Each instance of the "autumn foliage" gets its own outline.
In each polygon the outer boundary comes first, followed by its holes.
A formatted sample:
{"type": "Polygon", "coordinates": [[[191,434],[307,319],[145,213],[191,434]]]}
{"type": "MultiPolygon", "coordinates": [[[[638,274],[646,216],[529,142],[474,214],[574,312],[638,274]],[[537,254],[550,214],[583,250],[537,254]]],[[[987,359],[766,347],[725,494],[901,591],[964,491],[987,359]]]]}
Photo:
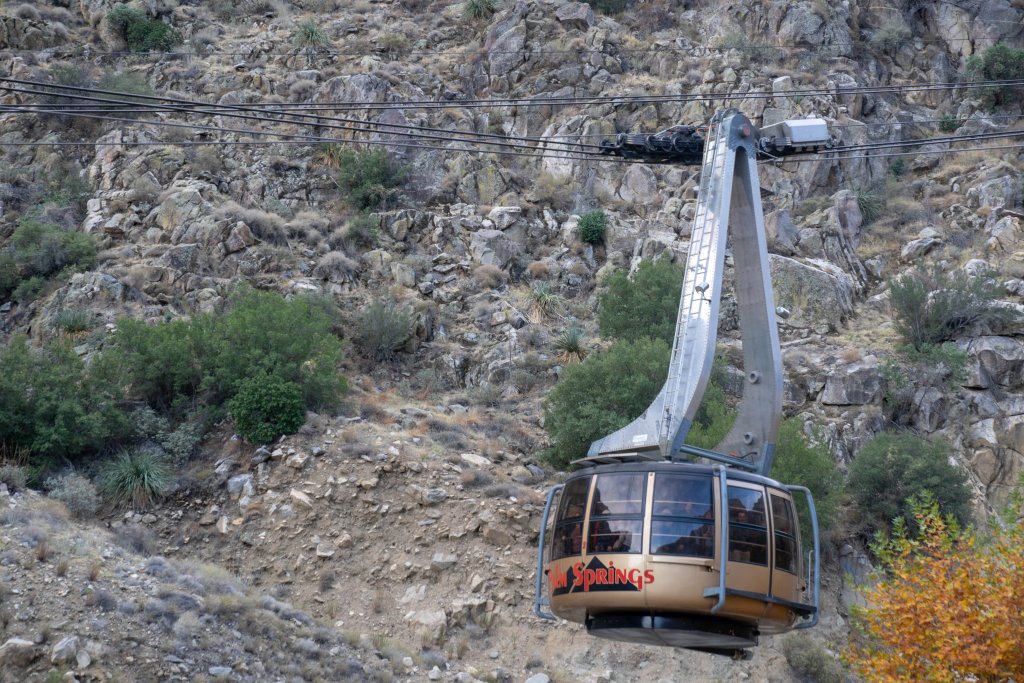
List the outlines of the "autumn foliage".
{"type": "Polygon", "coordinates": [[[933,498],[914,501],[913,510],[920,531],[912,537],[905,524],[897,523],[891,539],[880,541],[875,548],[880,557],[885,578],[863,591],[870,607],[858,611],[858,632],[846,654],[850,667],[867,682],[889,682],[1024,681],[1024,516],[1014,514],[1014,519],[992,529],[991,538],[982,538],[970,531],[962,531],[952,520],[942,517],[933,498]]]}

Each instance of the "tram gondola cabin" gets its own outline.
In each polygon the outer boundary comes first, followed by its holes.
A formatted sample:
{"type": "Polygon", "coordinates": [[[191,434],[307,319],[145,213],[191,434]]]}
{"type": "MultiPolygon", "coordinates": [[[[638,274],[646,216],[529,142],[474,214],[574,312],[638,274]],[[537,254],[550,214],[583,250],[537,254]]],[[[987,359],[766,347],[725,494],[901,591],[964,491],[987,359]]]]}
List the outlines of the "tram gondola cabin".
{"type": "Polygon", "coordinates": [[[784,485],[759,475],[714,466],[650,461],[601,465],[573,473],[562,487],[552,519],[546,520],[543,575],[544,589],[553,614],[586,625],[591,634],[619,640],[699,649],[734,654],[757,643],[757,635],[785,632],[816,613],[815,605],[803,602],[807,584],[802,569],[800,535],[792,494],[784,485]]]}

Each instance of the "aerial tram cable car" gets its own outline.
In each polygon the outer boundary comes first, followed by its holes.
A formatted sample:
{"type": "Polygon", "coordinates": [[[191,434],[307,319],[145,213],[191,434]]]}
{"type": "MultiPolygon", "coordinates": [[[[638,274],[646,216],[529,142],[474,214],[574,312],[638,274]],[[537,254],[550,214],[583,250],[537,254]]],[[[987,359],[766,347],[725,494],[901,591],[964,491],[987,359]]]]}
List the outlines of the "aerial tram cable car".
{"type": "Polygon", "coordinates": [[[702,144],[702,172],[667,381],[646,411],[627,426],[592,443],[578,470],[548,492],[538,545],[535,614],[549,620],[557,617],[584,624],[591,635],[620,641],[685,648],[748,659],[759,635],[812,627],[818,621],[820,580],[818,527],[813,499],[806,487],[781,484],[769,477],[782,410],[783,378],[756,164],[756,159],[817,151],[832,145],[823,119],[790,120],[759,130],[737,110],[727,110],[710,121],[706,143],[692,127],[677,126],[652,136],[622,136],[605,146],[606,153],[637,159],[645,154],[660,162],[692,163],[694,139],[702,144]],[[736,422],[721,443],[709,451],[684,442],[706,389],[714,359],[727,230],[731,231],[745,380],[736,422]],[[804,494],[810,507],[814,547],[805,571],[793,494],[804,494]]]}

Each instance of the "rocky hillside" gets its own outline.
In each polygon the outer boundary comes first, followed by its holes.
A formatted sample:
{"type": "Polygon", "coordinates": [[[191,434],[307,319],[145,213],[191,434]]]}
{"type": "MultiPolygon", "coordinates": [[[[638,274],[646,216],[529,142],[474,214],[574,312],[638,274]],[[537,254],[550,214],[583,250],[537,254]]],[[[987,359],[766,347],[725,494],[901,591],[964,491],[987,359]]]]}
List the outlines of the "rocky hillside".
{"type": "MultiPolygon", "coordinates": [[[[349,345],[343,370],[353,388],[338,413],[310,414],[299,433],[261,450],[240,441],[223,422],[191,460],[176,492],[148,515],[109,513],[94,523],[71,521],[31,491],[0,498],[0,591],[4,627],[0,669],[13,680],[201,680],[512,680],[517,681],[798,680],[781,652],[787,637],[767,638],[749,663],[610,644],[532,617],[533,552],[543,492],[558,475],[544,465],[543,399],[562,371],[553,340],[574,326],[597,348],[596,301],[606,276],[663,252],[678,261],[686,252],[698,181],[693,167],[613,163],[561,153],[555,143],[593,144],[616,132],[653,132],[677,123],[702,124],[718,109],[733,105],[761,124],[808,114],[827,118],[838,143],[900,142],[1016,129],[1020,97],[981,90],[919,87],[968,79],[969,61],[998,43],[1020,44],[1022,9],[1004,0],[879,5],[858,0],[836,3],[639,2],[619,13],[612,2],[519,1],[451,3],[426,0],[245,0],[241,3],[143,0],[138,9],[180,34],[181,43],[141,53],[106,21],[116,2],[49,0],[0,6],[0,78],[2,104],[49,103],[48,113],[0,112],[0,243],[10,253],[26,215],[95,239],[100,251],[88,268],[39,270],[33,286],[0,281],[0,342],[23,332],[37,345],[56,335],[68,310],[84,311],[89,323],[72,340],[86,361],[107,346],[121,317],[160,322],[218,310],[239,281],[284,294],[315,292],[329,296],[341,311],[338,333],[351,342],[367,304],[384,297],[411,311],[413,333],[390,362],[374,362],[349,345]],[[404,178],[375,205],[358,206],[340,176],[345,145],[331,139],[382,141],[404,178]],[[70,104],[34,82],[169,98],[163,111],[141,114],[123,103],[99,120],[69,115],[70,104]],[[578,217],[597,208],[608,217],[603,242],[581,242],[578,217]],[[521,146],[470,152],[459,131],[521,146]]],[[[967,357],[963,378],[952,386],[920,382],[894,407],[884,371],[898,346],[887,281],[919,266],[996,275],[1004,308],[1024,311],[1024,159],[1006,139],[987,143],[934,142],[894,157],[890,149],[760,167],[786,372],[786,410],[817,429],[842,467],[891,422],[952,446],[954,460],[968,473],[978,519],[1003,506],[1022,475],[1024,444],[1018,424],[1024,411],[1024,318],[964,329],[955,342],[967,357]]],[[[844,644],[852,595],[838,567],[860,574],[866,561],[853,538],[833,559],[822,626],[811,637],[833,653],[844,644]]],[[[735,307],[726,301],[721,325],[723,345],[733,345],[735,307]]]]}

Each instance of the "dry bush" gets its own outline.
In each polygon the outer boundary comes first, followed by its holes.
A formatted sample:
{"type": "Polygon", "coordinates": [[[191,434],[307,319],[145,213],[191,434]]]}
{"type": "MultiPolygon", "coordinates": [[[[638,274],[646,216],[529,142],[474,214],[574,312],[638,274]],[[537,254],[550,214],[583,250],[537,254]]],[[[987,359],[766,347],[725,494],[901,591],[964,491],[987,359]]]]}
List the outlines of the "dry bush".
{"type": "Polygon", "coordinates": [[[337,283],[352,281],[359,270],[358,262],[350,258],[341,251],[331,251],[322,257],[312,273],[316,276],[337,283]]]}
{"type": "Polygon", "coordinates": [[[33,6],[25,3],[16,7],[13,12],[14,16],[20,19],[28,21],[39,21],[41,17],[39,11],[33,6]]]}
{"type": "Polygon", "coordinates": [[[841,359],[847,363],[853,363],[859,361],[863,356],[861,349],[851,348],[842,350],[841,359]]]}
{"type": "Polygon", "coordinates": [[[247,225],[255,236],[262,240],[273,244],[282,245],[286,243],[284,227],[285,223],[283,217],[258,209],[251,209],[242,207],[234,202],[227,202],[218,208],[215,214],[219,219],[230,219],[243,222],[247,225]]]}
{"type": "Polygon", "coordinates": [[[195,152],[190,161],[191,166],[194,172],[198,174],[207,174],[213,176],[223,173],[225,169],[225,164],[220,150],[212,146],[201,146],[195,152]]]}
{"type": "Polygon", "coordinates": [[[537,280],[537,279],[546,278],[551,272],[548,266],[548,261],[531,261],[529,265],[526,266],[526,271],[532,279],[537,280]]]}
{"type": "Polygon", "coordinates": [[[480,266],[473,271],[473,278],[483,287],[489,289],[493,289],[504,285],[506,281],[506,275],[502,269],[494,265],[489,264],[485,264],[480,266]]]}
{"type": "Polygon", "coordinates": [[[294,100],[303,101],[310,98],[316,90],[317,86],[315,81],[308,79],[301,79],[294,82],[289,88],[289,96],[294,100]]]}
{"type": "Polygon", "coordinates": [[[321,236],[329,230],[330,226],[329,220],[320,214],[313,211],[301,211],[292,217],[285,226],[288,236],[294,238],[299,237],[304,239],[308,242],[312,243],[311,236],[321,236]]]}
{"type": "Polygon", "coordinates": [[[533,198],[538,204],[545,205],[556,211],[568,211],[573,204],[573,181],[571,177],[555,175],[548,172],[542,172],[536,178],[533,188],[533,198]]]}

